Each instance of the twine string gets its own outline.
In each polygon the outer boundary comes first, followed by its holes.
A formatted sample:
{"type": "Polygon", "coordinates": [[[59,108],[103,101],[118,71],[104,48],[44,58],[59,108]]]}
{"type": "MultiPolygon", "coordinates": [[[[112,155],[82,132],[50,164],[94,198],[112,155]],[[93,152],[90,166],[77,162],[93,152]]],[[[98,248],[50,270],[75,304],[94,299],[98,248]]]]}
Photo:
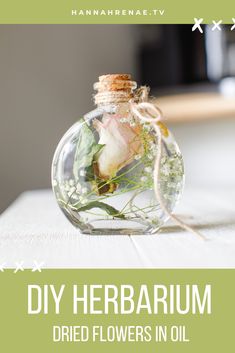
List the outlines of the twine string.
{"type": "Polygon", "coordinates": [[[201,233],[194,229],[179,218],[170,211],[163,200],[160,188],[160,175],[162,152],[162,132],[160,127],[157,123],[162,121],[162,114],[161,110],[151,103],[147,101],[148,97],[148,87],[141,87],[135,96],[130,102],[131,111],[140,121],[148,123],[152,126],[156,134],[157,138],[157,150],[158,152],[154,164],[154,190],[156,197],[163,212],[171,219],[183,229],[190,232],[195,235],[201,239],[205,240],[205,237],[201,233]]]}

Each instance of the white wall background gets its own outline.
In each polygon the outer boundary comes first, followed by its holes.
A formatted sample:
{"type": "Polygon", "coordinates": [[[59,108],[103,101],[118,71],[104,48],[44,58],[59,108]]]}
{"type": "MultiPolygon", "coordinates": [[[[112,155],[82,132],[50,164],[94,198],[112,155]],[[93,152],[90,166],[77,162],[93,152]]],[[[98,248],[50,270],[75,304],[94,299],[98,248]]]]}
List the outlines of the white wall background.
{"type": "MultiPolygon", "coordinates": [[[[0,25],[0,212],[24,190],[50,187],[50,166],[54,150],[61,136],[74,121],[77,117],[93,108],[92,97],[92,85],[99,75],[106,73],[119,72],[126,72],[131,73],[136,77],[137,73],[136,54],[137,42],[134,31],[134,26],[124,25],[32,25],[0,25]]],[[[187,178],[188,183],[222,183],[235,186],[235,120],[221,120],[216,122],[200,123],[194,123],[171,126],[182,149],[185,159],[187,178]]]]}

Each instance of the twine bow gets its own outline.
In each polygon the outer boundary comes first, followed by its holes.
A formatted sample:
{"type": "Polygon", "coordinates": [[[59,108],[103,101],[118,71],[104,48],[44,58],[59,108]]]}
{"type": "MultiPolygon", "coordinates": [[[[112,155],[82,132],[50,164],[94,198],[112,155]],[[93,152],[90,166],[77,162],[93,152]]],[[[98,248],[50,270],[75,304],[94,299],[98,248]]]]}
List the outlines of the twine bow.
{"type": "Polygon", "coordinates": [[[161,110],[151,103],[146,100],[148,100],[149,88],[144,86],[136,90],[136,93],[133,99],[130,100],[130,105],[131,111],[140,121],[148,123],[152,126],[157,136],[157,144],[158,152],[155,160],[154,167],[154,189],[156,197],[163,212],[171,219],[183,229],[190,232],[204,240],[206,239],[202,234],[188,225],[175,215],[171,213],[166,206],[161,194],[160,185],[160,175],[162,152],[162,132],[160,127],[157,123],[162,121],[163,119],[161,110]]]}

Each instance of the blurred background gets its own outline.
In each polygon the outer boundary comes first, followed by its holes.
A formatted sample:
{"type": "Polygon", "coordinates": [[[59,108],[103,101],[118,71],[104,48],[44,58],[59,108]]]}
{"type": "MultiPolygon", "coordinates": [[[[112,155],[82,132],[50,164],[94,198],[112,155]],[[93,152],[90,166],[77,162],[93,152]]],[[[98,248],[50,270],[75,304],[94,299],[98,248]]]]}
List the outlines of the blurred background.
{"type": "Polygon", "coordinates": [[[81,115],[93,109],[93,84],[101,74],[112,73],[131,73],[139,83],[151,86],[151,94],[157,97],[157,102],[178,142],[185,159],[187,186],[200,185],[216,188],[219,184],[225,187],[235,187],[235,33],[229,26],[224,26],[221,31],[217,30],[213,31],[210,26],[203,27],[203,35],[198,31],[192,32],[192,26],[184,25],[0,25],[0,213],[22,192],[26,190],[50,187],[50,168],[53,154],[57,144],[64,133],[81,115]]]}

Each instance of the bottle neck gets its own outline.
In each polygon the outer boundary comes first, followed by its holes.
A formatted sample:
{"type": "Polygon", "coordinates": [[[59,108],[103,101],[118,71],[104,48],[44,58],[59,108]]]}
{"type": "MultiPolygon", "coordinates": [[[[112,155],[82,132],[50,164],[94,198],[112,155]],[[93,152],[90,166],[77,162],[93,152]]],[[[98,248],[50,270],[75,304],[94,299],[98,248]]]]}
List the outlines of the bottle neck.
{"type": "Polygon", "coordinates": [[[124,74],[114,74],[112,75],[105,75],[99,77],[99,81],[94,84],[94,89],[98,92],[94,96],[94,101],[98,106],[111,105],[117,105],[122,103],[126,103],[133,98],[134,94],[134,90],[136,89],[137,85],[135,81],[131,81],[130,75],[124,74]]]}
{"type": "Polygon", "coordinates": [[[107,92],[99,93],[94,96],[94,102],[98,107],[110,105],[118,105],[123,103],[127,103],[131,99],[133,98],[133,93],[121,92],[107,92]]]}

